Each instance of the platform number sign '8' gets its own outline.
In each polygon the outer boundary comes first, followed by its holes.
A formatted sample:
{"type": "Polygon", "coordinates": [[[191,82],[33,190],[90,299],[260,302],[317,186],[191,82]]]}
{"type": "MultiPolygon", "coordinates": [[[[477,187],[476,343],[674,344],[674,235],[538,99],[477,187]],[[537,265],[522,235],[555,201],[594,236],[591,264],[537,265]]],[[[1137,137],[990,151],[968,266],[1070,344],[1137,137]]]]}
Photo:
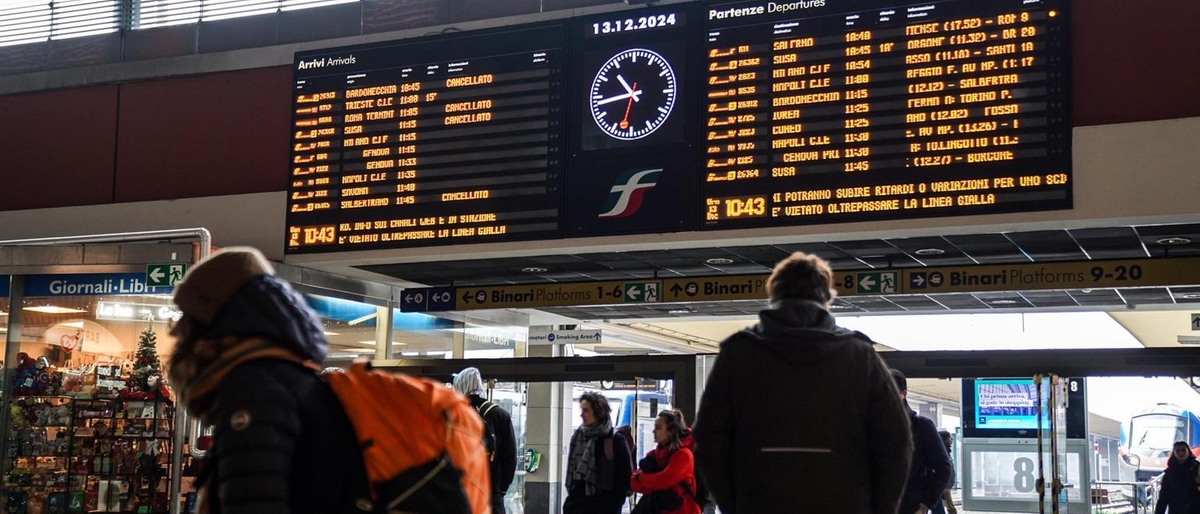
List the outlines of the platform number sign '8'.
{"type": "Polygon", "coordinates": [[[1014,461],[1014,470],[1015,472],[1013,484],[1016,491],[1024,493],[1033,492],[1036,486],[1034,472],[1035,467],[1033,459],[1028,458],[1019,458],[1014,461]]]}

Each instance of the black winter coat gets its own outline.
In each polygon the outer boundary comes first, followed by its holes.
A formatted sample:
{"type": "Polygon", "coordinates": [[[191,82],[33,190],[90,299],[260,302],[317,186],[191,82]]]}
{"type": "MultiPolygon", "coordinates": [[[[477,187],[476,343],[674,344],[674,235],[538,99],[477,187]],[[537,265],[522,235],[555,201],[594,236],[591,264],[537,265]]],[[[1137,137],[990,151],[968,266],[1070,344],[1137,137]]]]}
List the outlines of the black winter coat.
{"type": "Polygon", "coordinates": [[[922,505],[929,509],[942,499],[943,492],[949,487],[955,471],[947,449],[932,420],[919,415],[910,409],[909,413],[913,442],[912,462],[903,498],[900,505],[899,514],[912,514],[922,505]]]}
{"type": "Polygon", "coordinates": [[[1200,492],[1197,488],[1196,480],[1197,474],[1200,470],[1200,464],[1194,456],[1189,455],[1187,459],[1181,462],[1173,458],[1169,458],[1168,467],[1164,473],[1158,498],[1155,508],[1155,514],[1195,514],[1200,512],[1200,492]]]}
{"type": "MultiPolygon", "coordinates": [[[[627,444],[622,436],[614,431],[608,436],[599,438],[595,445],[595,461],[602,470],[611,468],[612,478],[611,489],[607,490],[601,488],[595,496],[587,496],[584,482],[574,482],[568,485],[568,494],[562,509],[563,514],[620,514],[624,503],[629,495],[630,481],[633,470],[633,461],[627,444]],[[605,455],[605,439],[610,439],[614,457],[610,463],[605,455]]],[[[574,448],[570,448],[569,454],[574,454],[574,448]]]]}
{"type": "Polygon", "coordinates": [[[760,323],[725,340],[703,393],[694,432],[697,469],[724,514],[793,514],[797,512],[836,512],[842,514],[896,514],[909,467],[912,444],[908,418],[892,377],[865,335],[839,328],[824,307],[814,302],[785,300],[760,313],[760,323]]]}
{"type": "Polygon", "coordinates": [[[261,359],[242,363],[228,373],[217,388],[208,418],[215,426],[214,445],[205,464],[207,473],[214,473],[209,504],[214,514],[340,514],[356,512],[355,501],[368,496],[366,472],[353,428],[332,390],[314,371],[294,362],[275,359],[261,359]]]}
{"type": "Polygon", "coordinates": [[[510,414],[497,404],[491,408],[479,409],[487,400],[477,395],[471,395],[468,399],[473,407],[482,414],[486,410],[484,418],[492,428],[496,437],[496,449],[494,461],[490,463],[490,477],[493,496],[505,496],[515,476],[517,454],[515,434],[512,423],[510,414]]]}

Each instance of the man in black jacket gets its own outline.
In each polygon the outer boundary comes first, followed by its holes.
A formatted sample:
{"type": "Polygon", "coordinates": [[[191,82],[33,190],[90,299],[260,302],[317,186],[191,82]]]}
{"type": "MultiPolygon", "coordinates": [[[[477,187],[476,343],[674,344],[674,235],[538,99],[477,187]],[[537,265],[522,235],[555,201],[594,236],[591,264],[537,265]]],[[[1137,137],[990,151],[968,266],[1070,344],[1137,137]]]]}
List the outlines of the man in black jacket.
{"type": "Polygon", "coordinates": [[[491,497],[493,514],[503,514],[507,511],[504,506],[504,498],[515,476],[517,448],[510,414],[498,405],[484,398],[484,385],[479,369],[469,366],[454,376],[453,385],[456,391],[468,398],[475,409],[479,412],[485,423],[485,443],[491,452],[489,465],[492,490],[491,497]]]}
{"type": "Polygon", "coordinates": [[[834,296],[831,268],[821,258],[797,252],[777,265],[767,284],[771,305],[759,314],[759,323],[726,339],[706,384],[693,433],[697,468],[724,514],[759,514],[809,512],[835,512],[847,514],[896,514],[909,466],[912,445],[908,421],[901,398],[886,368],[866,336],[837,326],[827,309],[834,296]]]}
{"type": "Polygon", "coordinates": [[[909,413],[913,441],[912,462],[908,480],[900,506],[899,514],[925,514],[941,499],[953,476],[954,470],[946,447],[933,421],[918,414],[907,405],[907,381],[905,375],[896,369],[891,372],[909,413]]]}

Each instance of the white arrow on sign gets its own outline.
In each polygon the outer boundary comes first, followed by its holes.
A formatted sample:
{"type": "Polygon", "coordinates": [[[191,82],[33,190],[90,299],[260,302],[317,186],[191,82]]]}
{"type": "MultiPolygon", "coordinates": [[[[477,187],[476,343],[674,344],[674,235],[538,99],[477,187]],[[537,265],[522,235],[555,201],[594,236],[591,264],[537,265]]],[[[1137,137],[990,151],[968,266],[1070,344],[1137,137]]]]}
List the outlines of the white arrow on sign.
{"type": "Polygon", "coordinates": [[[875,284],[875,280],[873,276],[869,275],[862,278],[859,282],[862,287],[867,290],[872,289],[875,284]]]}
{"type": "Polygon", "coordinates": [[[160,283],[165,276],[163,272],[162,268],[154,268],[152,272],[149,275],[153,282],[160,283]]]}
{"type": "Polygon", "coordinates": [[[925,280],[924,276],[918,275],[913,278],[914,282],[917,287],[921,287],[925,284],[925,280]]]}
{"type": "Polygon", "coordinates": [[[626,290],[626,298],[630,300],[636,300],[640,295],[640,288],[636,285],[631,285],[626,290]]]}

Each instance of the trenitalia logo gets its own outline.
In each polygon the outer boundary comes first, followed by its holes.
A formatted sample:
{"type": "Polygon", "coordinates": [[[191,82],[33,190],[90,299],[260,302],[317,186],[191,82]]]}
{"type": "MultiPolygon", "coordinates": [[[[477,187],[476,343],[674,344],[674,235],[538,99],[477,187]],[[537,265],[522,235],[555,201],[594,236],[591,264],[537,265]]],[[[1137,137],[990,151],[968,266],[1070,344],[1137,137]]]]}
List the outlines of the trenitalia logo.
{"type": "Polygon", "coordinates": [[[655,169],[636,170],[625,173],[618,177],[610,191],[603,208],[604,212],[597,218],[623,218],[633,215],[640,209],[644,193],[649,189],[657,185],[658,178],[663,170],[659,168],[655,169]]]}

